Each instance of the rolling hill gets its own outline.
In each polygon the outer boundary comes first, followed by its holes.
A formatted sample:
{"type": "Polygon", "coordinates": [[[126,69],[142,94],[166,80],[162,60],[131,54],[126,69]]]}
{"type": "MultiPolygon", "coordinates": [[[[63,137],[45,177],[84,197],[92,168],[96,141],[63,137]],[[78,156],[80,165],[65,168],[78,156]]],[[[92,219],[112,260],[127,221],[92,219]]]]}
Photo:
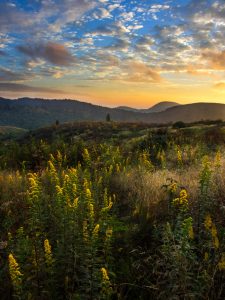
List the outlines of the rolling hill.
{"type": "Polygon", "coordinates": [[[182,105],[176,102],[165,101],[163,102],[158,103],[150,108],[145,110],[145,112],[151,113],[156,112],[161,112],[173,107],[182,105]]]}
{"type": "Polygon", "coordinates": [[[146,113],[161,112],[167,110],[167,109],[172,107],[182,105],[176,102],[164,101],[162,102],[160,102],[151,107],[147,109],[138,109],[125,106],[120,106],[116,108],[118,109],[122,109],[128,111],[139,112],[146,113]]]}
{"type": "Polygon", "coordinates": [[[155,112],[147,113],[132,111],[126,111],[122,109],[114,108],[109,108],[73,100],[49,100],[39,99],[23,98],[12,100],[0,98],[0,126],[10,126],[28,129],[33,129],[48,126],[56,123],[56,119],[60,123],[78,121],[105,121],[107,113],[111,115],[111,120],[115,121],[130,122],[165,123],[172,123],[177,121],[192,122],[203,120],[216,120],[220,119],[225,120],[225,104],[209,103],[199,103],[184,105],[180,105],[172,107],[160,112],[155,112]]]}

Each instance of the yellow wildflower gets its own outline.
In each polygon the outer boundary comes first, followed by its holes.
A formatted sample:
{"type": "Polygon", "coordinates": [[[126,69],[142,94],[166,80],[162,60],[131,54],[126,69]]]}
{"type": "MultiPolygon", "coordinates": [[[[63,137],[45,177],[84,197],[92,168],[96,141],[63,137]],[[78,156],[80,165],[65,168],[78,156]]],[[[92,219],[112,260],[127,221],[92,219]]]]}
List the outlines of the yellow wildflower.
{"type": "Polygon", "coordinates": [[[208,252],[205,252],[204,255],[204,260],[207,261],[208,261],[209,257],[209,256],[208,252]]]}
{"type": "Polygon", "coordinates": [[[217,151],[215,159],[215,165],[217,168],[221,167],[221,155],[220,151],[217,151]]]}
{"type": "Polygon", "coordinates": [[[170,189],[171,193],[175,193],[177,189],[177,183],[173,182],[175,183],[173,183],[170,185],[170,189]]]}
{"type": "Polygon", "coordinates": [[[58,185],[56,185],[56,191],[58,195],[62,195],[63,193],[63,188],[58,185]]]}
{"type": "Polygon", "coordinates": [[[214,248],[218,249],[219,247],[219,240],[217,235],[217,231],[216,227],[214,223],[212,223],[211,228],[211,235],[213,240],[213,244],[214,248]]]}
{"type": "Polygon", "coordinates": [[[11,241],[12,239],[12,235],[9,231],[8,233],[8,240],[11,241]]]}
{"type": "Polygon", "coordinates": [[[84,180],[83,186],[85,191],[88,189],[89,189],[90,184],[89,183],[87,179],[85,177],[84,180]]]}
{"type": "Polygon", "coordinates": [[[77,208],[78,204],[79,197],[78,199],[78,197],[74,199],[73,203],[73,207],[76,208],[77,208]]]}
{"type": "Polygon", "coordinates": [[[68,197],[67,200],[67,204],[69,207],[70,208],[74,208],[75,210],[78,206],[78,203],[79,197],[78,197],[74,199],[72,203],[68,197]]]}
{"type": "Polygon", "coordinates": [[[187,199],[187,193],[185,189],[182,189],[180,192],[180,198],[182,201],[186,201],[187,199]]]}
{"type": "Polygon", "coordinates": [[[103,213],[107,212],[112,208],[113,204],[114,203],[110,200],[112,199],[110,199],[108,206],[107,206],[103,208],[102,208],[101,212],[103,213]]]}
{"type": "Polygon", "coordinates": [[[9,265],[9,272],[12,283],[15,288],[19,288],[21,286],[22,280],[22,272],[21,274],[19,266],[16,260],[13,255],[13,254],[10,253],[8,257],[9,265]]]}
{"type": "Polygon", "coordinates": [[[89,203],[88,207],[89,209],[89,213],[90,221],[93,221],[94,217],[94,207],[92,203],[89,203]]]}
{"type": "Polygon", "coordinates": [[[212,223],[211,232],[212,237],[215,238],[217,237],[217,230],[215,224],[212,223]]]}
{"type": "Polygon", "coordinates": [[[91,160],[89,152],[87,148],[85,148],[83,152],[83,158],[85,163],[86,163],[89,167],[91,163],[91,160]]]}
{"type": "Polygon", "coordinates": [[[86,197],[89,199],[91,199],[91,195],[92,197],[90,189],[88,187],[86,190],[86,197]]]}
{"type": "Polygon", "coordinates": [[[101,268],[102,277],[102,281],[105,282],[109,282],[109,277],[106,269],[104,268],[105,267],[101,268]]]}
{"type": "Polygon", "coordinates": [[[51,246],[48,239],[45,239],[44,242],[44,246],[45,256],[46,264],[49,266],[51,266],[53,262],[51,247],[51,246]]]}
{"type": "Polygon", "coordinates": [[[141,164],[148,169],[150,169],[150,171],[153,167],[151,160],[150,162],[149,154],[146,152],[144,152],[140,154],[139,159],[140,164],[141,164]]]}
{"type": "Polygon", "coordinates": [[[193,240],[194,238],[194,233],[192,225],[191,227],[190,225],[188,233],[189,237],[189,238],[193,240]]]}
{"type": "Polygon", "coordinates": [[[106,234],[106,238],[107,240],[111,238],[113,233],[113,231],[111,227],[109,227],[108,229],[107,227],[106,234]]]}
{"type": "Polygon", "coordinates": [[[112,289],[110,281],[107,270],[103,267],[102,269],[101,267],[102,279],[102,294],[104,295],[104,299],[109,299],[110,294],[111,296],[112,290],[112,289]]]}
{"type": "Polygon", "coordinates": [[[187,193],[185,189],[182,189],[180,192],[179,198],[176,198],[172,201],[173,205],[178,206],[179,206],[183,209],[187,209],[188,207],[188,201],[187,197],[188,197],[187,193]]]}
{"type": "Polygon", "coordinates": [[[205,225],[206,230],[210,230],[212,226],[212,220],[210,216],[211,215],[207,215],[204,222],[204,227],[205,225]]]}
{"type": "Polygon", "coordinates": [[[213,241],[214,247],[214,248],[218,249],[219,247],[219,240],[217,236],[216,236],[213,241]]]}
{"type": "MultiPolygon", "coordinates": [[[[55,181],[58,185],[59,181],[59,180],[56,169],[52,161],[50,161],[52,160],[48,161],[48,169],[51,176],[51,180],[52,178],[54,182],[55,181]]],[[[51,159],[54,160],[53,155],[51,159]]]]}
{"type": "Polygon", "coordinates": [[[177,158],[178,164],[182,164],[182,154],[180,149],[178,146],[177,151],[177,158]]]}
{"type": "Polygon", "coordinates": [[[94,229],[92,233],[94,235],[92,236],[96,238],[98,235],[100,226],[101,225],[97,224],[94,229]]]}

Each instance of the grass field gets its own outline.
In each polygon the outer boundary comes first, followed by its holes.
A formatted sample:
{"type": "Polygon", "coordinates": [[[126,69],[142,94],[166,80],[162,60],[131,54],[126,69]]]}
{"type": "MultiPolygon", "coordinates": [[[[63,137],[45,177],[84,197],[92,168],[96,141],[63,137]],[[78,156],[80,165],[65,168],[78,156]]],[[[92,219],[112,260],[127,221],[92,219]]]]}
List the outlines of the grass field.
{"type": "Polygon", "coordinates": [[[139,123],[89,122],[53,126],[2,140],[0,144],[0,283],[0,299],[176,299],[224,299],[225,287],[225,129],[223,124],[192,124],[184,128],[158,127],[139,123]]]}

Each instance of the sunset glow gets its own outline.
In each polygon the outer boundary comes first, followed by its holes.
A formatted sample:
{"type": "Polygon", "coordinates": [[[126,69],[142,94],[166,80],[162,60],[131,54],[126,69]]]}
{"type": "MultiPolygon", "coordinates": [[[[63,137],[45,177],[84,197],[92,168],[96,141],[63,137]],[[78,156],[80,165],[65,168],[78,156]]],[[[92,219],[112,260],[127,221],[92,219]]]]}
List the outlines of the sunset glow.
{"type": "Polygon", "coordinates": [[[50,0],[16,0],[8,1],[2,0],[0,4],[0,96],[4,97],[15,98],[27,96],[31,97],[76,99],[110,107],[124,105],[143,108],[148,107],[160,101],[175,101],[180,103],[205,102],[216,102],[225,103],[225,2],[221,0],[199,0],[153,1],[98,0],[94,1],[78,0],[64,0],[60,1],[50,0]]]}

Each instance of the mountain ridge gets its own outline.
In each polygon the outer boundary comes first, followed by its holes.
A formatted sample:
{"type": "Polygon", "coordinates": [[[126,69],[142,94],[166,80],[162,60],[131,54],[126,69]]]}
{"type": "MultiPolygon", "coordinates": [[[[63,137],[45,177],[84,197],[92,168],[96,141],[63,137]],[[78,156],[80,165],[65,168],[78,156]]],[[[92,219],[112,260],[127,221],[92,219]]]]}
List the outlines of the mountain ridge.
{"type": "Polygon", "coordinates": [[[168,101],[162,101],[158,103],[149,108],[143,109],[134,108],[126,106],[119,106],[114,108],[120,109],[127,110],[127,111],[140,112],[146,113],[159,112],[166,110],[171,107],[182,105],[176,102],[168,101]]]}
{"type": "Polygon", "coordinates": [[[67,99],[63,100],[59,100],[53,99],[49,100],[38,98],[26,98],[12,99],[0,98],[0,126],[13,126],[26,129],[34,129],[51,125],[56,123],[56,121],[61,123],[79,121],[106,121],[106,114],[110,114],[111,120],[123,122],[139,122],[157,124],[173,123],[178,121],[182,121],[188,123],[204,120],[216,120],[220,119],[225,120],[225,104],[215,103],[196,103],[174,106],[163,111],[146,113],[142,112],[126,111],[122,109],[105,107],[75,100],[71,100],[67,99]]]}

